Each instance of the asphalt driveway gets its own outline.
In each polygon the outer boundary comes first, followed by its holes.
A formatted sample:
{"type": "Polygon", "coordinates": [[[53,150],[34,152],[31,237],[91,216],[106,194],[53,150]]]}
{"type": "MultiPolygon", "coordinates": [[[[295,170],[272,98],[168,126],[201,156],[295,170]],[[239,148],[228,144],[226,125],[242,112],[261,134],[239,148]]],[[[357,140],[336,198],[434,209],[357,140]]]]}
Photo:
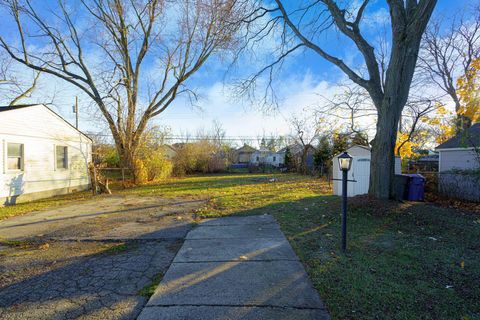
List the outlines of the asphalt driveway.
{"type": "Polygon", "coordinates": [[[185,236],[194,224],[194,212],[203,205],[203,201],[183,199],[164,199],[152,197],[116,196],[104,197],[16,217],[0,222],[0,319],[135,319],[148,300],[144,293],[146,288],[153,286],[167,269],[182,243],[185,236]]]}

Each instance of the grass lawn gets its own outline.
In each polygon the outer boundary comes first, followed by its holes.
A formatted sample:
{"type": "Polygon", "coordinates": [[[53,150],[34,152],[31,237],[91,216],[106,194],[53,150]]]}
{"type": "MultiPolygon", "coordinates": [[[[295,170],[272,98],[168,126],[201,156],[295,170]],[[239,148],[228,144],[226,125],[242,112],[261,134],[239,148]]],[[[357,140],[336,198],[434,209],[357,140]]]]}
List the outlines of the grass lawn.
{"type": "MultiPolygon", "coordinates": [[[[188,177],[130,189],[116,191],[122,193],[168,197],[208,198],[208,204],[197,213],[201,217],[211,217],[229,215],[271,214],[275,216],[307,270],[313,282],[334,319],[480,319],[480,213],[464,212],[459,210],[442,208],[422,203],[400,203],[356,198],[350,200],[349,221],[349,253],[345,256],[339,252],[340,220],[340,198],[329,195],[331,191],[325,181],[291,174],[257,175],[239,174],[188,177]]],[[[7,208],[0,208],[0,218],[67,202],[75,198],[88,198],[89,194],[85,193],[7,208]]]]}

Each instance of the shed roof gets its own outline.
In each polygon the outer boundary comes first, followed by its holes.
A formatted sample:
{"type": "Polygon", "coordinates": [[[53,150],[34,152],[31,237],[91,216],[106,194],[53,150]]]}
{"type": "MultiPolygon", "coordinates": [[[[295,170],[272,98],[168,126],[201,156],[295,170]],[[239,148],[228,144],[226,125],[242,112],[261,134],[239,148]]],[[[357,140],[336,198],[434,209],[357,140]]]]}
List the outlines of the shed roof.
{"type": "MultiPolygon", "coordinates": [[[[358,148],[363,149],[369,152],[371,152],[371,148],[367,146],[359,145],[354,145],[350,147],[345,150],[346,151],[351,153],[351,149],[358,148]]],[[[342,152],[339,153],[333,156],[333,158],[340,156],[340,155],[344,153],[342,152]]]]}
{"type": "Polygon", "coordinates": [[[466,132],[458,134],[452,138],[443,143],[436,147],[436,150],[448,149],[461,148],[467,148],[480,147],[480,123],[476,123],[469,128],[466,132]]]}

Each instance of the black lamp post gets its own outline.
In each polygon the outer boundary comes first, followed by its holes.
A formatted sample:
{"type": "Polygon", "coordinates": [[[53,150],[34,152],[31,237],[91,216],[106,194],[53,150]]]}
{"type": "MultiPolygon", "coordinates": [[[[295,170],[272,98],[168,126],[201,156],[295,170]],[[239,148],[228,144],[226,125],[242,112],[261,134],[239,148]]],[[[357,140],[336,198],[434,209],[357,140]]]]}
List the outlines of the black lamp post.
{"type": "Polygon", "coordinates": [[[342,171],[342,252],[345,253],[346,251],[346,238],[347,228],[346,230],[347,222],[347,185],[348,171],[350,170],[352,162],[352,158],[346,151],[338,157],[339,167],[342,171]]]}

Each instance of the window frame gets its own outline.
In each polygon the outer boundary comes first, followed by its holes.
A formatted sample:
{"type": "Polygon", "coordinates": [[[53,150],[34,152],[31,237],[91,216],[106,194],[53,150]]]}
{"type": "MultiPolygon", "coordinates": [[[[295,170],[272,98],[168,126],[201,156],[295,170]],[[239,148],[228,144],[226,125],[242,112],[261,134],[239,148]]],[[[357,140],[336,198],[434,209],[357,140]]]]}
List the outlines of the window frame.
{"type": "Polygon", "coordinates": [[[54,169],[57,170],[67,170],[69,167],[68,146],[64,145],[54,145],[54,169]],[[57,150],[58,148],[62,148],[64,154],[63,161],[63,166],[59,167],[58,164],[58,155],[57,150]]]}
{"type": "Polygon", "coordinates": [[[6,147],[5,154],[5,172],[8,173],[22,172],[24,171],[25,151],[25,144],[23,143],[14,142],[10,141],[5,141],[5,149],[6,147]],[[21,146],[20,153],[20,157],[14,156],[9,156],[8,148],[9,144],[14,144],[19,145],[21,146]],[[13,169],[9,168],[9,163],[8,163],[10,158],[20,158],[20,168],[17,169],[13,169]]]}

